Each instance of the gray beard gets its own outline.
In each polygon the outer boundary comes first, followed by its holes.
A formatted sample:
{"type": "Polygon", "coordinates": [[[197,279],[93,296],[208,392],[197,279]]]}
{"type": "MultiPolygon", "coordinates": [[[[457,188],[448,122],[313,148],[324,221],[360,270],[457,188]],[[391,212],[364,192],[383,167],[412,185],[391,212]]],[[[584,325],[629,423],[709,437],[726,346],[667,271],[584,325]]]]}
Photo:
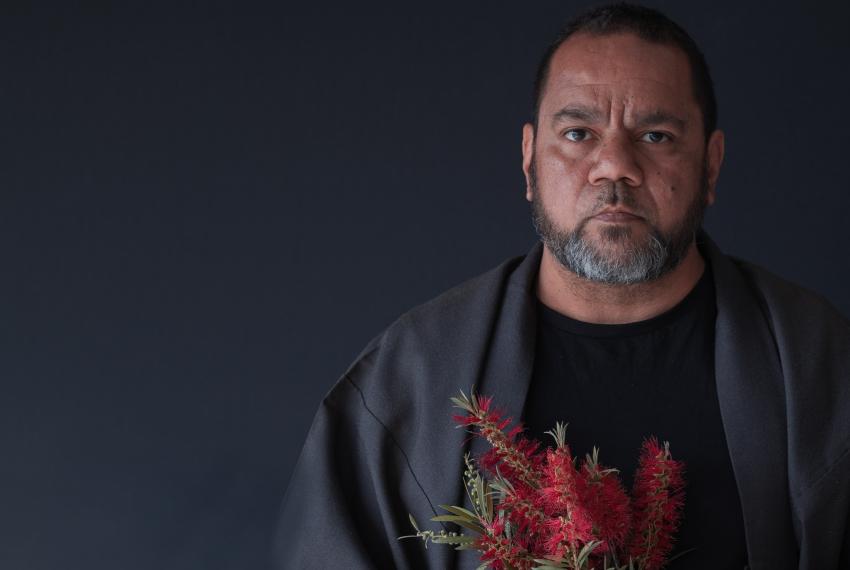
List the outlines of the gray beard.
{"type": "MultiPolygon", "coordinates": [[[[657,279],[673,270],[685,257],[701,226],[706,206],[705,200],[708,190],[708,184],[705,168],[702,175],[701,190],[689,206],[681,224],[665,235],[653,226],[644,242],[634,241],[632,229],[629,225],[614,225],[603,228],[601,232],[602,238],[620,253],[612,257],[586,237],[586,226],[589,220],[583,220],[573,231],[565,232],[558,229],[547,215],[538,196],[535,164],[532,158],[529,176],[534,198],[531,203],[533,225],[540,239],[562,266],[582,278],[596,282],[615,285],[627,285],[647,282],[657,279]]],[[[631,188],[616,182],[600,188],[599,207],[622,204],[634,210],[635,202],[631,188]]]]}

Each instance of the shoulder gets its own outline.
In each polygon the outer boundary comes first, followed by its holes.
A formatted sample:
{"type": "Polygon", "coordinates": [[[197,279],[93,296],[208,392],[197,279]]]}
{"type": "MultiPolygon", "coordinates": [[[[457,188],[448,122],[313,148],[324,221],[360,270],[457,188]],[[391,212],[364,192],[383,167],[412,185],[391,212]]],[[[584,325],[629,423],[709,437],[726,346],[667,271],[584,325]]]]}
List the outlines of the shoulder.
{"type": "Polygon", "coordinates": [[[387,417],[407,413],[411,407],[424,405],[426,400],[449,401],[445,391],[450,386],[452,396],[458,387],[457,379],[471,377],[478,362],[478,355],[485,349],[489,333],[498,312],[503,292],[515,270],[526,256],[510,257],[487,271],[464,281],[429,300],[406,311],[368,342],[327,395],[326,400],[337,401],[343,399],[351,405],[366,406],[378,416],[387,417]]]}
{"type": "Polygon", "coordinates": [[[791,456],[795,500],[799,502],[823,485],[836,481],[839,473],[850,474],[850,363],[850,322],[823,296],[780,277],[753,263],[733,259],[757,295],[772,331],[783,373],[791,456]]]}
{"type": "Polygon", "coordinates": [[[347,370],[346,375],[358,375],[358,368],[371,361],[380,353],[395,353],[402,352],[409,358],[419,355],[429,356],[451,346],[463,345],[463,339],[469,340],[469,335],[482,329],[488,319],[498,308],[498,301],[511,273],[522,260],[522,256],[509,258],[486,272],[466,280],[423,303],[413,307],[402,314],[369,342],[347,370]]]}
{"type": "Polygon", "coordinates": [[[730,256],[730,259],[744,275],[772,320],[799,330],[827,327],[850,342],[850,321],[828,300],[820,294],[786,279],[754,263],[736,258],[730,256]]]}

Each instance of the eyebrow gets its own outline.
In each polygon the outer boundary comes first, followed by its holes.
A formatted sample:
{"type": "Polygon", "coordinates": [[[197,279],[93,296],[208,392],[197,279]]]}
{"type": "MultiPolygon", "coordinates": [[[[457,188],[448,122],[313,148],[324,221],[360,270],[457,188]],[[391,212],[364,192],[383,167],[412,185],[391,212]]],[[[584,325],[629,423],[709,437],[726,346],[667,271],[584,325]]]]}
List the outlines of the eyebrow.
{"type": "MultiPolygon", "coordinates": [[[[588,123],[597,123],[602,121],[602,113],[598,110],[592,107],[577,105],[571,105],[558,110],[553,116],[552,123],[556,124],[563,121],[572,120],[588,123]]],[[[682,131],[686,130],[687,122],[683,119],[666,111],[658,110],[638,116],[635,125],[636,128],[643,128],[666,124],[670,124],[682,131]]]]}
{"type": "Polygon", "coordinates": [[[682,131],[686,130],[687,122],[683,119],[664,111],[658,110],[638,117],[635,123],[636,128],[643,128],[665,124],[670,124],[682,131]]]}
{"type": "Polygon", "coordinates": [[[567,120],[576,120],[588,123],[601,122],[602,116],[601,112],[591,107],[574,105],[565,107],[554,113],[552,120],[552,124],[567,120]]]}

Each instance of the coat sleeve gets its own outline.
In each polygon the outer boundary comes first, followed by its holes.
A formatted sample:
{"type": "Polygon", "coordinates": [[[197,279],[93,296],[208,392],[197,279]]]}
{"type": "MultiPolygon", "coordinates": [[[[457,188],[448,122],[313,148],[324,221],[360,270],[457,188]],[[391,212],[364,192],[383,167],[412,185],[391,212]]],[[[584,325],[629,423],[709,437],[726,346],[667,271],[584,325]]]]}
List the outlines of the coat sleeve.
{"type": "Polygon", "coordinates": [[[405,486],[404,465],[397,462],[396,443],[378,419],[371,414],[356,384],[344,376],[323,401],[314,419],[284,499],[274,542],[274,568],[279,569],[344,568],[427,568],[423,545],[418,539],[398,540],[399,536],[411,533],[402,493],[405,486]]]}

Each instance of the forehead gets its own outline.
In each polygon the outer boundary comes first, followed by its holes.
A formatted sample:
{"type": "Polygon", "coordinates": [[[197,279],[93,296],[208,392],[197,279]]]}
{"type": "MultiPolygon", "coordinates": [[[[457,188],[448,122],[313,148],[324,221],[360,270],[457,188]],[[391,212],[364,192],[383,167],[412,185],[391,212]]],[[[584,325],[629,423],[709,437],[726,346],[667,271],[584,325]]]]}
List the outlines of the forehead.
{"type": "Polygon", "coordinates": [[[662,109],[690,114],[699,112],[692,88],[690,64],[684,52],[675,46],[650,42],[630,33],[599,35],[576,33],[560,46],[551,59],[546,85],[541,102],[541,113],[551,113],[568,103],[577,101],[609,107],[623,108],[626,113],[633,109],[653,110],[662,109]]]}

